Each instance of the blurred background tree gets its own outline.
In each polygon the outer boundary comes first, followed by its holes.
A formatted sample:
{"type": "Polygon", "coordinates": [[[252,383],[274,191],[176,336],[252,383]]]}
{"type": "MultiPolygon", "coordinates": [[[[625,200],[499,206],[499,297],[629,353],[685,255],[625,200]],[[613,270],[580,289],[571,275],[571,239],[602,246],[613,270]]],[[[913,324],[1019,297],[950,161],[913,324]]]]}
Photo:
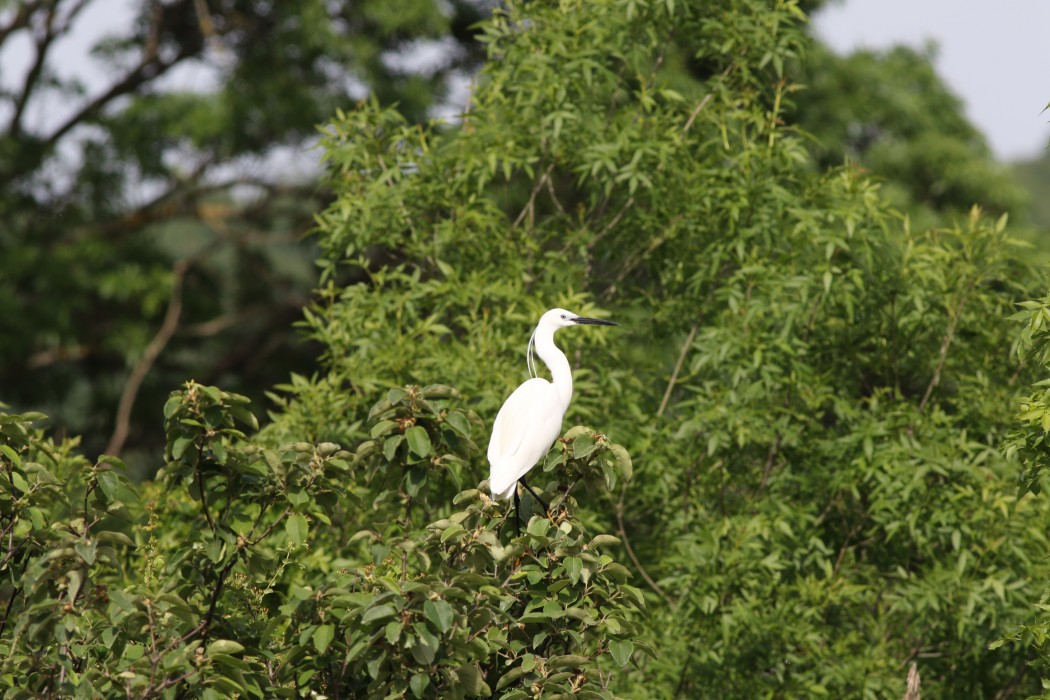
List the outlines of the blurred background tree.
{"type": "Polygon", "coordinates": [[[292,326],[315,283],[313,243],[303,240],[316,210],[330,197],[316,178],[318,153],[310,150],[319,123],[371,92],[417,121],[444,102],[456,85],[464,86],[479,57],[471,27],[483,14],[486,2],[431,0],[271,3],[236,0],[141,1],[117,8],[106,0],[0,2],[0,51],[23,60],[22,72],[5,67],[0,102],[0,345],[0,401],[46,411],[64,434],[84,434],[87,453],[121,453],[138,467],[163,444],[154,409],[171,388],[190,375],[261,399],[263,390],[293,371],[309,372],[316,351],[296,338],[292,326]],[[103,67],[96,86],[63,57],[62,46],[80,42],[103,67]]]}
{"type": "Polygon", "coordinates": [[[962,103],[936,74],[932,62],[936,50],[932,45],[921,51],[901,46],[882,52],[863,50],[841,58],[819,44],[814,46],[799,66],[798,81],[805,86],[795,100],[797,108],[793,116],[801,127],[816,137],[812,148],[820,167],[835,167],[848,159],[886,183],[885,192],[892,204],[916,217],[919,225],[930,222],[936,213],[961,213],[978,201],[992,213],[1022,214],[1027,203],[1026,192],[1004,165],[997,164],[983,135],[966,119],[962,103]]]}

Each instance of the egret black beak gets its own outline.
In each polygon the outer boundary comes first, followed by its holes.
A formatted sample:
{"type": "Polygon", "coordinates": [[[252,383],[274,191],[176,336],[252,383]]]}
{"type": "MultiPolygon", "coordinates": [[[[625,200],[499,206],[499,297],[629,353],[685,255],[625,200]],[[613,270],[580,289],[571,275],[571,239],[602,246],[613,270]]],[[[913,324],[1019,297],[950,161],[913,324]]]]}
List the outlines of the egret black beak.
{"type": "Polygon", "coordinates": [[[619,326],[619,324],[611,321],[585,317],[576,317],[573,321],[578,324],[591,325],[619,326]]]}

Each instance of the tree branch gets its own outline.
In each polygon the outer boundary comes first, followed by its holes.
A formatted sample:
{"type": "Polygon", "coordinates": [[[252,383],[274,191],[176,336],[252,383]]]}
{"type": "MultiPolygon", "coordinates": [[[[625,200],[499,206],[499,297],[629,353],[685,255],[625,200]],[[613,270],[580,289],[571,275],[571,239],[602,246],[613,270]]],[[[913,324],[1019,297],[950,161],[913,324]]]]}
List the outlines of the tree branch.
{"type": "Polygon", "coordinates": [[[159,60],[155,53],[157,47],[151,47],[152,50],[146,52],[139,64],[128,73],[125,77],[82,107],[53,132],[43,140],[44,147],[51,147],[74,127],[96,115],[104,107],[115,99],[133,91],[145,83],[158,78],[178,63],[194,55],[194,51],[184,47],[171,59],[167,61],[159,60]]]}
{"type": "Polygon", "coordinates": [[[183,260],[176,263],[174,270],[174,282],[171,300],[160,328],[145,350],[142,357],[134,368],[123,390],[118,406],[115,429],[106,448],[106,454],[119,455],[128,436],[132,408],[138,392],[145,377],[160,354],[176,330],[181,312],[183,283],[185,275],[189,267],[189,261],[183,260]]]}
{"type": "Polygon", "coordinates": [[[656,582],[651,577],[636,555],[628,537],[623,519],[624,507],[624,500],[626,492],[626,484],[621,489],[620,497],[615,504],[618,533],[628,555],[638,572],[650,587],[665,603],[669,609],[674,607],[673,602],[656,582]]]}
{"type": "Polygon", "coordinates": [[[87,346],[79,345],[78,346],[54,348],[35,352],[26,359],[25,365],[27,369],[36,369],[49,366],[60,362],[80,360],[88,356],[91,351],[87,346]]]}
{"type": "Polygon", "coordinates": [[[74,229],[64,238],[72,243],[98,234],[111,235],[127,233],[137,233],[146,225],[160,221],[165,221],[180,215],[192,213],[195,204],[200,197],[232,185],[225,183],[217,185],[200,185],[199,182],[207,170],[214,162],[212,158],[205,158],[188,175],[175,181],[165,190],[148,202],[111,220],[96,226],[84,226],[74,229]]]}
{"type": "Polygon", "coordinates": [[[937,365],[935,367],[934,372],[918,407],[920,412],[924,410],[934,390],[939,383],[943,369],[945,365],[948,352],[953,341],[956,329],[968,296],[969,288],[962,295],[954,309],[950,310],[950,316],[949,324],[941,343],[937,365]]]}
{"type": "Polygon", "coordinates": [[[671,376],[657,412],[658,417],[662,416],[669,402],[673,390],[686,357],[700,325],[702,321],[702,315],[693,325],[685,341],[682,346],[671,376]]]}
{"type": "Polygon", "coordinates": [[[0,45],[2,45],[11,34],[27,27],[32,16],[43,4],[41,0],[35,0],[21,3],[18,10],[7,25],[0,28],[0,45]]]}
{"type": "Polygon", "coordinates": [[[15,100],[14,109],[9,123],[8,130],[10,136],[16,138],[20,135],[22,119],[27,105],[35,89],[39,82],[50,46],[56,35],[54,28],[57,5],[51,5],[47,10],[44,20],[43,34],[34,38],[35,54],[33,61],[24,78],[22,86],[15,100]]]}
{"type": "Polygon", "coordinates": [[[532,230],[533,226],[535,207],[535,203],[537,195],[548,179],[554,167],[553,162],[540,177],[536,182],[530,194],[528,201],[510,228],[517,228],[520,223],[528,216],[529,220],[529,228],[532,230]]]}

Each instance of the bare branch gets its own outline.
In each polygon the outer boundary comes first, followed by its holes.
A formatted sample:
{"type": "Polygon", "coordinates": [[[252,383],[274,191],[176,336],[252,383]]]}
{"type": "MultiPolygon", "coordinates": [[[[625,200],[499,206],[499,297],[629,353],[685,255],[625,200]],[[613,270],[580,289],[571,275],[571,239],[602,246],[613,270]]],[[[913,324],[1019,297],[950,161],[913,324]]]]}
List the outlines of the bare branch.
{"type": "Polygon", "coordinates": [[[104,107],[116,98],[132,92],[142,85],[159,77],[175,65],[193,55],[188,51],[182,51],[169,61],[149,60],[139,64],[120,81],[111,86],[108,90],[92,100],[71,116],[51,134],[44,140],[45,146],[51,146],[77,125],[95,116],[104,107]]]}
{"type": "Polygon", "coordinates": [[[170,340],[177,327],[182,308],[182,293],[184,278],[189,266],[188,260],[181,260],[174,266],[174,282],[171,300],[160,328],[145,350],[142,357],[134,368],[123,390],[118,406],[114,431],[106,448],[106,454],[119,455],[128,436],[132,408],[138,392],[145,377],[164,348],[170,340]]]}
{"type": "Polygon", "coordinates": [[[658,417],[662,416],[669,402],[673,390],[686,357],[700,325],[702,321],[702,317],[695,322],[682,346],[671,376],[657,412],[658,417]]]}
{"type": "Polygon", "coordinates": [[[51,5],[47,10],[43,24],[43,34],[34,37],[35,55],[32,63],[24,78],[22,87],[16,98],[13,111],[8,128],[10,135],[17,138],[21,131],[22,119],[27,105],[40,79],[49,49],[56,35],[55,26],[55,19],[57,12],[57,5],[51,5]]]}
{"type": "Polygon", "coordinates": [[[85,226],[73,229],[65,238],[73,242],[89,236],[139,232],[142,227],[155,222],[168,220],[177,216],[190,213],[201,196],[221,189],[227,185],[202,186],[199,182],[213,162],[210,157],[197,164],[192,172],[174,182],[164,191],[145,204],[114,219],[97,226],[85,226]]]}
{"type": "Polygon", "coordinates": [[[525,207],[521,211],[513,223],[511,227],[516,228],[528,215],[529,221],[529,229],[533,228],[535,213],[535,204],[537,195],[548,179],[554,167],[553,162],[535,183],[525,207]]]}
{"type": "Polygon", "coordinates": [[[912,662],[907,677],[907,687],[903,700],[921,700],[921,682],[916,663],[912,662]]]}
{"type": "Polygon", "coordinates": [[[90,354],[90,349],[86,346],[61,347],[36,352],[28,357],[25,365],[27,369],[37,369],[66,361],[73,361],[82,359],[90,354]]]}
{"type": "Polygon", "coordinates": [[[920,412],[924,410],[934,390],[940,381],[942,372],[945,365],[949,349],[953,341],[955,332],[963,311],[971,285],[962,295],[955,307],[949,310],[950,317],[948,325],[940,347],[938,361],[933,374],[918,407],[920,412]]]}
{"type": "Polygon", "coordinates": [[[712,94],[708,93],[698,104],[691,113],[682,129],[683,133],[685,133],[689,131],[694,121],[699,114],[706,106],[712,98],[712,94]]]}
{"type": "Polygon", "coordinates": [[[2,45],[11,34],[15,32],[26,28],[29,24],[29,20],[36,11],[41,8],[43,4],[42,0],[32,0],[34,1],[24,2],[19,6],[18,10],[7,25],[0,28],[0,45],[2,45]]]}
{"type": "Polygon", "coordinates": [[[624,507],[624,500],[626,493],[626,484],[621,489],[620,496],[615,506],[618,533],[629,557],[642,577],[650,587],[667,605],[669,609],[674,607],[673,602],[656,582],[651,577],[636,555],[628,537],[623,519],[624,507]]]}
{"type": "Polygon", "coordinates": [[[714,280],[701,306],[701,313],[691,329],[682,347],[660,405],[657,412],[657,417],[662,416],[667,406],[685,359],[697,332],[704,319],[704,312],[709,306],[719,285],[721,277],[727,273],[729,267],[727,263],[722,267],[714,280]]]}
{"type": "Polygon", "coordinates": [[[164,18],[164,4],[157,2],[154,6],[154,11],[149,32],[144,50],[138,64],[119,81],[111,85],[109,89],[92,99],[72,115],[42,142],[45,147],[51,147],[67,133],[81,123],[94,117],[107,105],[115,99],[136,90],[142,85],[158,78],[174,66],[199,52],[199,46],[182,46],[176,55],[167,60],[160,59],[159,44],[160,32],[164,18]]]}

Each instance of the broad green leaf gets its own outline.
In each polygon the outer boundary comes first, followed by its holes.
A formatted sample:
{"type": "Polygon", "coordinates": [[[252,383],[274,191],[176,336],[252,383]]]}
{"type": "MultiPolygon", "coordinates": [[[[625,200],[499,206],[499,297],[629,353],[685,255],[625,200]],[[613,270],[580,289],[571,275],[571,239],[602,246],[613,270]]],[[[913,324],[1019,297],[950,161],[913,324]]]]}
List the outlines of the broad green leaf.
{"type": "Polygon", "coordinates": [[[422,427],[417,425],[411,427],[404,433],[411,452],[421,458],[427,457],[431,451],[431,443],[430,438],[426,430],[422,427]]]}
{"type": "Polygon", "coordinates": [[[328,624],[322,624],[317,627],[312,636],[312,640],[314,648],[319,654],[323,654],[327,649],[334,638],[335,633],[335,629],[334,625],[328,624]]]}
{"type": "Polygon", "coordinates": [[[222,654],[229,655],[238,654],[244,651],[244,646],[236,641],[225,639],[218,639],[208,643],[207,648],[207,656],[211,657],[217,654],[222,654]]]}
{"type": "Polygon", "coordinates": [[[430,680],[428,676],[424,674],[414,674],[411,678],[409,682],[410,689],[416,698],[423,698],[427,687],[429,684],[430,680]]]}
{"type": "Polygon", "coordinates": [[[429,600],[424,603],[424,615],[440,632],[445,633],[450,629],[454,614],[452,606],[446,600],[429,600]]]}
{"type": "Polygon", "coordinates": [[[387,604],[383,604],[368,609],[362,616],[362,622],[366,624],[388,617],[395,615],[397,611],[392,605],[387,604]]]}
{"type": "Polygon", "coordinates": [[[306,540],[309,530],[307,521],[304,515],[297,513],[290,513],[285,520],[285,529],[290,541],[297,546],[302,546],[306,540]]]}

